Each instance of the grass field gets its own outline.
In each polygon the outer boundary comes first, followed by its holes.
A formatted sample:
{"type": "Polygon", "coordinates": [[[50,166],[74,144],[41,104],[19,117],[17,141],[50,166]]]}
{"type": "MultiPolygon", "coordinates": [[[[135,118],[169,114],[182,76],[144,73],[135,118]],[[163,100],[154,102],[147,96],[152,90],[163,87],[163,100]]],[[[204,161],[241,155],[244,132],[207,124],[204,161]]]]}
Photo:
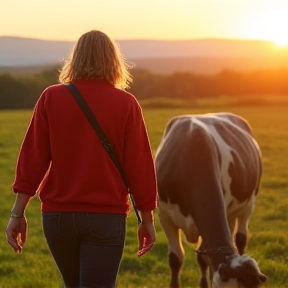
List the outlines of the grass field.
{"type": "MultiPolygon", "coordinates": [[[[262,287],[271,288],[288,288],[288,155],[288,103],[276,101],[260,106],[235,103],[227,103],[223,101],[206,102],[187,105],[178,102],[175,108],[170,107],[164,109],[154,108],[143,102],[143,110],[153,151],[155,152],[162,136],[163,131],[168,120],[173,116],[185,114],[227,111],[236,113],[246,118],[252,127],[263,154],[263,177],[255,211],[250,222],[249,242],[246,252],[257,260],[262,272],[268,276],[268,281],[262,287]]],[[[37,197],[32,199],[26,213],[29,225],[29,233],[27,243],[22,254],[18,255],[6,244],[5,230],[14,198],[11,188],[14,176],[14,171],[20,146],[31,116],[32,111],[0,111],[0,222],[0,288],[38,288],[42,287],[53,288],[63,287],[60,276],[50,254],[43,235],[40,218],[40,204],[37,197]]],[[[136,235],[137,223],[132,210],[128,222],[126,246],[121,264],[118,280],[118,288],[157,288],[168,287],[170,273],[167,258],[167,246],[165,237],[156,215],[157,241],[152,251],[139,260],[136,255],[137,249],[137,240],[136,235]]],[[[184,240],[186,256],[181,275],[182,286],[186,288],[197,288],[199,273],[195,260],[194,252],[195,246],[187,244],[184,240]]]]}

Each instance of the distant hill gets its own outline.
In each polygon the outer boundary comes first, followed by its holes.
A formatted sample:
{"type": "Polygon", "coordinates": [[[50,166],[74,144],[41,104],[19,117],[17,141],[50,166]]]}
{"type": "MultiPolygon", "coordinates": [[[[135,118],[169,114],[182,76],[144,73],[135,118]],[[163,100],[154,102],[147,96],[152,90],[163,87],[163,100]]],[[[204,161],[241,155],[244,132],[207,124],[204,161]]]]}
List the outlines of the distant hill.
{"type": "Polygon", "coordinates": [[[273,69],[284,68],[288,69],[288,59],[287,55],[282,57],[220,57],[204,57],[182,58],[159,58],[135,59],[134,61],[136,69],[137,68],[145,69],[155,73],[164,74],[170,74],[176,72],[189,72],[199,74],[213,74],[218,73],[226,69],[235,71],[244,72],[267,69],[273,69]]]}
{"type": "MultiPolygon", "coordinates": [[[[222,39],[200,39],[198,40],[173,41],[153,40],[119,40],[118,42],[125,57],[136,65],[136,68],[143,68],[158,73],[169,73],[179,71],[185,71],[199,73],[213,73],[218,72],[224,69],[230,69],[239,71],[260,69],[279,68],[279,67],[288,68],[288,47],[284,48],[279,48],[272,42],[267,41],[222,39]]],[[[53,41],[5,36],[0,38],[0,73],[5,71],[22,73],[36,71],[49,67],[60,65],[62,59],[67,57],[73,48],[74,42],[64,41],[53,41]]]]}

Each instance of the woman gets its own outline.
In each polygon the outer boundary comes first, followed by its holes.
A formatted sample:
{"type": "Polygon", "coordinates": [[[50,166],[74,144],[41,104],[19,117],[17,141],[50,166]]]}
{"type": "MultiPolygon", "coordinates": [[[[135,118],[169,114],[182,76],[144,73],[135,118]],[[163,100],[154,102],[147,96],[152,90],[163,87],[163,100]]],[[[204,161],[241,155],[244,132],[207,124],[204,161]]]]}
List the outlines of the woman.
{"type": "Polygon", "coordinates": [[[113,145],[122,166],[137,207],[141,213],[142,222],[138,228],[139,256],[143,255],[152,248],[155,241],[155,232],[153,220],[153,211],[156,206],[156,179],[151,150],[141,109],[135,97],[124,90],[132,80],[128,67],[116,44],[105,33],[98,31],[91,31],[80,37],[68,61],[64,63],[59,76],[60,84],[48,87],[41,95],[35,107],[33,116],[20,151],[13,188],[16,197],[6,231],[8,243],[20,254],[26,241],[27,221],[24,212],[30,198],[37,193],[41,201],[43,228],[48,245],[64,280],[66,287],[115,287],[116,279],[123,250],[125,238],[126,217],[129,210],[127,189],[117,169],[65,84],[72,83],[82,95],[100,124],[106,136],[113,145]]]}

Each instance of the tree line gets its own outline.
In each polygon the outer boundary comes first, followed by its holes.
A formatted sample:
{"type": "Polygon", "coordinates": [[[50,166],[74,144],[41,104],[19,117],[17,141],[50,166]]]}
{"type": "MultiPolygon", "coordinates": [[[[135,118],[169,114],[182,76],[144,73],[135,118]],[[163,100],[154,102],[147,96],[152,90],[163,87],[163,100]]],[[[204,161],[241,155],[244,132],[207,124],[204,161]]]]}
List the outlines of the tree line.
{"type": "MultiPolygon", "coordinates": [[[[253,95],[276,94],[288,94],[288,69],[276,69],[262,70],[250,72],[238,72],[230,70],[224,70],[219,73],[211,75],[207,74],[195,74],[187,72],[179,72],[168,75],[160,74],[155,74],[147,70],[133,69],[132,74],[134,80],[127,92],[134,94],[138,99],[157,98],[169,98],[192,99],[224,96],[253,95]]],[[[22,109],[33,108],[42,91],[47,87],[58,82],[58,69],[54,68],[37,74],[24,76],[16,75],[5,73],[0,74],[0,109],[22,109]]]]}

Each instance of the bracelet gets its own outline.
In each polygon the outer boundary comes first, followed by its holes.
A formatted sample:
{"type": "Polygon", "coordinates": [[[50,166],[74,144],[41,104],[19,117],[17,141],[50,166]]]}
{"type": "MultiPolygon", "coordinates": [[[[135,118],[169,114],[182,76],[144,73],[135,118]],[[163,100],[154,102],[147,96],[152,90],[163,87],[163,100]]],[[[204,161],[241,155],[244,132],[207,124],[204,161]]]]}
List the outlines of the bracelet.
{"type": "Polygon", "coordinates": [[[11,211],[10,218],[25,218],[24,212],[21,214],[15,214],[12,212],[11,211]]]}

